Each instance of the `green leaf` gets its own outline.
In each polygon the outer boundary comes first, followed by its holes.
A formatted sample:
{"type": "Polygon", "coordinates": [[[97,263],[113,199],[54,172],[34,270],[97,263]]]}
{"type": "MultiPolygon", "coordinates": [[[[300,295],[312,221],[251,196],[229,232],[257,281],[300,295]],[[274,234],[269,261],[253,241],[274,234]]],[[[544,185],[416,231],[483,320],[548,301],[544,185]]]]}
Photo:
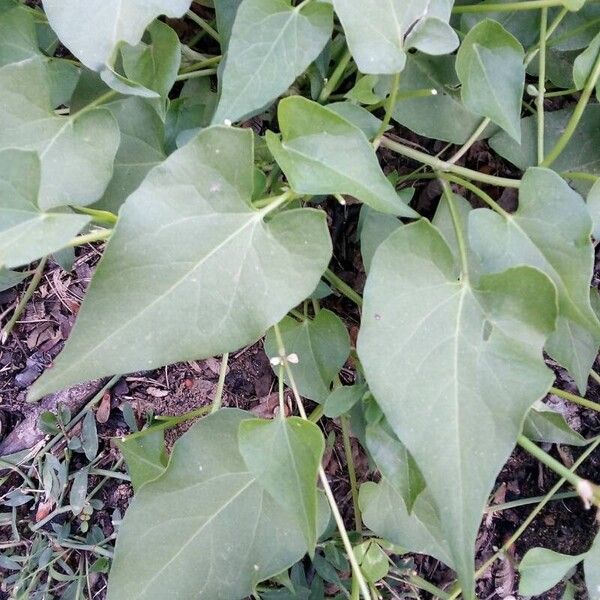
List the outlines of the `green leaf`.
{"type": "Polygon", "coordinates": [[[519,207],[515,213],[500,215],[488,209],[477,209],[470,214],[469,234],[472,247],[481,259],[483,271],[496,273],[514,266],[525,264],[538,268],[551,278],[558,290],[559,316],[556,332],[549,338],[546,348],[550,355],[567,368],[576,381],[581,393],[585,392],[588,376],[600,342],[600,323],[592,308],[590,300],[590,285],[594,262],[594,252],[591,240],[592,222],[584,201],[562,178],[549,169],[531,168],[524,174],[519,191],[519,207]]]}
{"type": "Polygon", "coordinates": [[[279,203],[257,210],[249,206],[253,188],[253,131],[214,126],[201,132],[196,138],[153,169],[121,208],[119,221],[91,283],[70,338],[52,370],[45,373],[32,387],[31,396],[36,398],[79,381],[113,373],[124,373],[171,363],[223,354],[253,342],[314,290],[332,255],[324,212],[311,209],[296,209],[269,216],[279,203]]]}
{"type": "Polygon", "coordinates": [[[586,555],[583,563],[583,567],[586,585],[589,597],[589,600],[600,600],[600,532],[596,536],[591,548],[586,555]]]}
{"type": "Polygon", "coordinates": [[[397,218],[392,215],[382,213],[373,209],[368,206],[362,206],[359,221],[360,243],[360,248],[364,267],[367,274],[369,273],[371,262],[376,250],[383,241],[392,233],[399,228],[402,224],[397,218]]]}
{"type": "Polygon", "coordinates": [[[43,6],[51,26],[62,42],[84,65],[93,70],[102,72],[113,59],[120,42],[135,46],[140,42],[146,28],[157,16],[164,15],[174,18],[182,17],[191,4],[190,0],[129,0],[125,6],[121,0],[61,0],[43,0],[43,6]]]}
{"type": "Polygon", "coordinates": [[[278,106],[278,117],[283,139],[268,130],[266,139],[269,148],[285,174],[293,189],[300,193],[315,195],[324,194],[349,194],[380,211],[407,217],[418,217],[417,213],[401,201],[393,187],[382,172],[372,146],[361,130],[334,112],[300,96],[283,99],[278,106]]]}
{"type": "Polygon", "coordinates": [[[32,58],[40,55],[34,21],[31,15],[15,0],[0,0],[0,67],[32,58]]]}
{"type": "MultiPolygon", "coordinates": [[[[490,19],[499,23],[510,33],[519,40],[524,47],[529,47],[537,42],[539,34],[539,14],[534,11],[504,10],[490,12],[466,13],[461,16],[461,30],[466,32],[485,19],[490,19]]],[[[498,5],[511,3],[511,0],[486,0],[477,3],[482,7],[488,4],[498,5]]]]}
{"type": "MultiPolygon", "coordinates": [[[[408,56],[407,63],[400,80],[399,92],[404,95],[435,90],[436,94],[404,98],[400,98],[392,114],[395,121],[421,135],[457,144],[463,144],[479,126],[482,118],[463,104],[460,96],[458,76],[455,71],[455,56],[444,56],[434,57],[418,54],[408,56]]],[[[485,134],[489,134],[488,128],[485,134]]]]}
{"type": "MultiPolygon", "coordinates": [[[[331,393],[331,384],[345,363],[350,353],[350,344],[348,332],[340,318],[329,310],[321,310],[313,320],[298,321],[290,317],[285,317],[279,325],[285,348],[288,353],[295,353],[298,357],[298,363],[290,365],[298,390],[302,396],[320,403],[324,402],[331,393]]],[[[271,329],[265,340],[265,351],[270,358],[279,355],[275,334],[271,329]]]]}
{"type": "Polygon", "coordinates": [[[537,596],[547,591],[561,581],[569,571],[582,561],[586,554],[573,556],[558,553],[544,548],[533,548],[526,553],[519,566],[520,579],[519,586],[519,594],[526,596],[537,596]]]}
{"type": "Polygon", "coordinates": [[[27,272],[23,272],[8,270],[9,269],[0,268],[0,292],[4,291],[16,286],[32,274],[27,272]]]}
{"type": "Polygon", "coordinates": [[[159,21],[154,21],[148,28],[150,43],[141,42],[134,46],[123,44],[119,48],[123,74],[118,73],[113,67],[108,68],[101,73],[102,79],[113,89],[121,93],[137,95],[150,98],[159,96],[166,99],[174,83],[178,73],[181,61],[181,46],[177,34],[167,25],[159,21]]]}
{"type": "Polygon", "coordinates": [[[258,582],[277,575],[300,559],[307,549],[303,533],[290,516],[260,484],[246,466],[238,450],[238,431],[242,422],[251,416],[247,413],[233,409],[225,409],[201,420],[179,439],[174,449],[165,475],[141,487],[126,513],[120,529],[109,579],[108,600],[163,600],[167,597],[194,598],[200,600],[226,599],[237,600],[250,595],[258,582]]]}
{"type": "Polygon", "coordinates": [[[587,196],[587,206],[592,218],[593,224],[593,228],[592,235],[596,240],[600,239],[600,179],[594,183],[587,196]]]}
{"type": "Polygon", "coordinates": [[[222,53],[226,52],[238,9],[243,0],[213,0],[216,15],[217,29],[218,29],[222,53]]]}
{"type": "Polygon", "coordinates": [[[264,488],[301,528],[305,537],[309,554],[313,554],[317,539],[317,475],[325,447],[324,436],[315,424],[297,417],[284,418],[278,417],[271,421],[258,419],[245,420],[240,423],[239,438],[239,449],[249,471],[264,488]]]}
{"type": "Polygon", "coordinates": [[[76,471],[71,487],[69,498],[69,502],[73,515],[78,516],[83,509],[85,505],[87,494],[89,467],[87,466],[76,471]]]}
{"type": "Polygon", "coordinates": [[[90,220],[86,215],[42,211],[38,206],[41,169],[39,158],[35,153],[16,150],[1,150],[0,155],[0,267],[12,268],[28,264],[35,260],[60,249],[74,237],[90,220]]]}
{"type": "Polygon", "coordinates": [[[165,470],[167,463],[167,457],[164,438],[164,430],[157,427],[155,431],[147,431],[142,437],[127,437],[117,440],[117,444],[125,459],[132,484],[136,493],[145,484],[158,478],[165,470]]]}
{"type": "Polygon", "coordinates": [[[452,566],[452,561],[448,545],[445,540],[438,514],[429,493],[425,492],[419,496],[411,514],[407,511],[402,497],[386,479],[382,479],[378,484],[370,482],[361,485],[359,493],[359,502],[364,523],[374,534],[395,544],[407,551],[431,556],[441,561],[448,566],[452,566]]]}
{"type": "Polygon", "coordinates": [[[525,81],[524,50],[520,43],[497,22],[486,19],[471,29],[462,41],[456,60],[456,70],[462,85],[461,96],[466,107],[476,113],[489,118],[501,127],[519,143],[521,134],[520,123],[521,103],[525,81]]]}
{"type": "Polygon", "coordinates": [[[352,124],[361,129],[367,138],[371,139],[375,138],[379,131],[382,124],[382,121],[367,110],[350,102],[335,102],[327,105],[327,109],[334,112],[352,124]]]}
{"type": "Polygon", "coordinates": [[[88,411],[83,420],[81,435],[81,445],[87,459],[91,461],[95,459],[98,452],[98,438],[96,424],[96,420],[93,411],[88,411]]]}
{"type": "Polygon", "coordinates": [[[449,541],[452,557],[466,597],[472,598],[474,546],[482,512],[497,474],[513,449],[527,411],[535,401],[545,395],[553,380],[553,375],[544,364],[542,350],[545,339],[554,327],[556,315],[554,287],[545,275],[529,267],[514,268],[497,275],[485,276],[475,284],[465,277],[457,279],[458,272],[450,249],[436,229],[424,220],[395,231],[380,247],[374,257],[364,293],[363,321],[358,341],[358,350],[369,386],[395,433],[416,461],[439,512],[442,530],[449,541]]]}
{"type": "Polygon", "coordinates": [[[368,425],[366,431],[366,445],[378,468],[389,484],[400,494],[409,513],[413,510],[416,500],[426,487],[425,482],[413,458],[403,445],[389,428],[388,423],[382,424],[381,422],[376,425],[372,424],[368,425]]]}
{"type": "Polygon", "coordinates": [[[344,95],[345,98],[358,103],[368,105],[376,104],[384,99],[374,92],[374,88],[380,77],[376,75],[367,75],[360,78],[356,83],[353,88],[344,95]]]}
{"type": "Polygon", "coordinates": [[[360,71],[367,74],[394,74],[403,70],[406,62],[407,51],[414,48],[431,55],[449,54],[457,48],[459,41],[457,35],[448,23],[453,2],[446,0],[432,3],[421,0],[391,0],[385,3],[378,0],[364,0],[360,3],[350,0],[333,0],[335,9],[344,29],[348,45],[360,71]]]}
{"type": "Polygon", "coordinates": [[[388,556],[379,545],[373,540],[367,540],[353,549],[357,561],[366,580],[372,583],[375,583],[382,579],[388,574],[389,568],[388,556]]]}
{"type": "Polygon", "coordinates": [[[350,411],[355,404],[360,401],[369,388],[364,384],[357,384],[348,386],[338,386],[329,394],[324,403],[324,414],[330,418],[336,418],[350,411]]]}
{"type": "Polygon", "coordinates": [[[104,108],[92,108],[67,117],[57,116],[53,113],[48,76],[43,61],[31,59],[0,68],[0,149],[15,148],[37,151],[40,155],[42,174],[39,206],[43,209],[69,204],[83,205],[92,203],[102,195],[112,174],[112,165],[119,142],[119,133],[117,124],[111,114],[104,108]]]}
{"type": "Polygon", "coordinates": [[[318,56],[330,37],[333,26],[333,12],[330,4],[317,0],[305,6],[292,7],[289,0],[245,0],[238,9],[230,39],[224,68],[220,77],[221,97],[212,123],[222,124],[225,120],[238,121],[259,111],[284,92],[308,67],[318,56]]]}
{"type": "Polygon", "coordinates": [[[588,441],[570,427],[563,415],[547,406],[541,402],[536,402],[529,412],[524,425],[523,434],[533,441],[581,446],[587,445],[588,441]]]}
{"type": "Polygon", "coordinates": [[[600,32],[590,43],[590,44],[582,53],[578,55],[574,62],[573,69],[573,80],[577,89],[579,90],[583,89],[592,71],[600,50],[600,32]]]}
{"type": "Polygon", "coordinates": [[[101,199],[93,207],[116,213],[129,195],[137,189],[151,169],[162,162],[166,157],[164,146],[164,125],[161,119],[149,102],[140,98],[132,97],[107,104],[106,108],[111,112],[119,124],[120,134],[120,142],[115,158],[113,170],[113,176],[101,199]]]}
{"type": "MultiPolygon", "coordinates": [[[[596,104],[589,104],[585,110],[577,128],[564,150],[553,164],[552,169],[560,173],[570,171],[581,171],[591,173],[600,173],[600,106],[596,104]]],[[[522,170],[537,165],[537,125],[535,115],[521,119],[521,144],[517,143],[504,132],[500,132],[492,137],[489,142],[493,150],[522,170]]],[[[545,114],[545,133],[544,142],[545,154],[549,153],[560,137],[573,113],[571,107],[545,114]]]]}

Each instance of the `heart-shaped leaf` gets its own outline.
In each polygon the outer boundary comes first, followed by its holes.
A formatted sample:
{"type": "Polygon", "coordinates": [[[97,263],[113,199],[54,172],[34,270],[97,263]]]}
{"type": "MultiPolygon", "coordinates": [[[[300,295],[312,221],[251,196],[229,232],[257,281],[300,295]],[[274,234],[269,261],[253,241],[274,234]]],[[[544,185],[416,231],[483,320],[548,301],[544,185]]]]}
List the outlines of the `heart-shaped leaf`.
{"type": "Polygon", "coordinates": [[[117,440],[117,444],[125,459],[132,484],[136,493],[145,483],[157,479],[165,470],[167,463],[167,456],[165,447],[164,430],[158,428],[154,431],[146,431],[142,437],[131,437],[117,440]]]}
{"type": "Polygon", "coordinates": [[[583,563],[586,585],[590,600],[600,600],[600,533],[596,535],[596,536],[591,548],[587,553],[583,563]]]}
{"type": "Polygon", "coordinates": [[[403,202],[381,170],[372,146],[362,131],[334,112],[316,103],[296,95],[279,102],[278,117],[283,140],[271,132],[267,132],[267,142],[270,150],[284,172],[294,190],[300,193],[313,194],[350,194],[379,211],[407,217],[419,217],[417,213],[403,202]]]}
{"type": "Polygon", "coordinates": [[[230,39],[224,68],[221,75],[221,98],[212,122],[221,124],[226,120],[237,121],[258,111],[286,90],[308,67],[318,56],[330,37],[333,25],[333,12],[330,4],[317,0],[305,6],[292,6],[289,0],[245,0],[238,9],[230,39]]]}
{"type": "Polygon", "coordinates": [[[44,209],[70,204],[81,205],[90,204],[101,197],[112,175],[113,162],[119,143],[119,131],[116,121],[107,109],[99,107],[85,110],[67,117],[54,115],[51,99],[48,75],[43,62],[35,58],[0,67],[0,149],[15,148],[38,151],[41,161],[41,185],[39,206],[44,209]]]}
{"type": "Polygon", "coordinates": [[[358,350],[370,388],[396,434],[414,458],[439,511],[442,529],[449,542],[452,558],[467,597],[473,597],[474,547],[482,512],[497,474],[514,447],[528,409],[547,392],[554,378],[543,362],[542,348],[548,334],[553,330],[556,317],[556,301],[554,286],[545,275],[529,267],[516,268],[472,282],[465,264],[461,280],[450,249],[436,229],[424,220],[393,232],[376,252],[365,288],[363,318],[358,343],[358,350]]]}
{"type": "Polygon", "coordinates": [[[109,579],[108,600],[163,600],[167,597],[194,598],[200,600],[228,599],[237,600],[252,594],[256,584],[283,571],[303,556],[308,549],[301,529],[288,514],[258,482],[256,475],[248,470],[238,449],[238,431],[241,424],[250,418],[250,414],[234,409],[225,409],[195,424],[176,444],[165,474],[140,488],[126,513],[120,529],[109,579]]]}
{"type": "Polygon", "coordinates": [[[564,444],[576,446],[585,446],[588,442],[586,439],[570,427],[563,415],[541,402],[536,402],[529,412],[523,428],[523,434],[533,441],[548,443],[564,444]]]}
{"type": "Polygon", "coordinates": [[[41,168],[39,158],[35,153],[16,150],[2,150],[0,154],[0,267],[12,268],[24,265],[60,249],[76,235],[90,220],[86,215],[42,211],[38,205],[41,168]]]}
{"type": "Polygon", "coordinates": [[[34,398],[79,381],[108,374],[147,369],[174,362],[215,356],[253,342],[314,290],[331,257],[331,244],[323,212],[311,209],[294,209],[267,218],[286,198],[257,211],[249,205],[253,189],[253,136],[251,131],[212,126],[151,171],[136,192],[130,196],[121,209],[119,221],[90,286],[71,337],[52,369],[44,374],[30,392],[34,398]]]}
{"type": "Polygon", "coordinates": [[[573,556],[563,554],[547,549],[538,547],[529,550],[522,559],[519,568],[520,577],[519,588],[519,594],[526,596],[537,596],[547,591],[561,581],[569,571],[583,560],[586,554],[573,556]]]}

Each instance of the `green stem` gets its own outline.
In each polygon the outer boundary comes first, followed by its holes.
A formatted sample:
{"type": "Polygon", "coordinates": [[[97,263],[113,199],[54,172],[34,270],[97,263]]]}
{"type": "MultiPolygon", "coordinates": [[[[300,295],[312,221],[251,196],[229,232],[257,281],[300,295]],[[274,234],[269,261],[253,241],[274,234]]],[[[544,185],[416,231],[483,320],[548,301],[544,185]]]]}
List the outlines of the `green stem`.
{"type": "Polygon", "coordinates": [[[217,64],[221,61],[222,57],[221,55],[217,55],[199,62],[195,63],[181,69],[180,74],[191,72],[193,72],[199,69],[204,69],[213,66],[217,64]]]}
{"type": "Polygon", "coordinates": [[[467,283],[469,279],[469,267],[468,256],[464,233],[462,228],[460,215],[456,206],[453,192],[448,182],[444,179],[440,178],[440,182],[442,186],[444,197],[447,201],[452,219],[460,254],[461,264],[462,280],[467,283]]]}
{"type": "Polygon", "coordinates": [[[422,152],[390,139],[389,137],[384,136],[381,141],[381,145],[401,155],[429,166],[433,169],[437,171],[454,173],[467,178],[489,184],[503,187],[516,188],[520,187],[520,180],[506,178],[489,175],[452,164],[422,152]]]}
{"type": "Polygon", "coordinates": [[[580,477],[544,451],[538,446],[523,435],[520,435],[517,441],[519,446],[538,460],[547,467],[573,486],[578,492],[586,487],[592,486],[593,492],[592,497],[585,497],[584,501],[592,502],[600,508],[600,488],[596,488],[588,481],[580,477]]]}
{"type": "Polygon", "coordinates": [[[392,89],[388,99],[384,117],[377,134],[373,142],[373,147],[377,149],[385,132],[386,132],[390,123],[393,112],[397,102],[400,82],[400,73],[396,73],[393,78],[392,89]]]}
{"type": "Polygon", "coordinates": [[[34,272],[33,276],[28,286],[16,307],[11,318],[3,329],[0,336],[0,340],[5,343],[29,301],[32,297],[40,282],[47,262],[47,257],[43,257],[40,261],[34,272]]]}
{"type": "Polygon", "coordinates": [[[451,164],[455,164],[469,149],[478,139],[485,129],[490,123],[492,120],[486,117],[475,130],[469,138],[461,147],[447,162],[451,164]]]}
{"type": "MultiPolygon", "coordinates": [[[[155,416],[155,420],[165,422],[168,428],[170,428],[184,422],[200,417],[204,416],[211,411],[212,405],[206,405],[180,415],[159,415],[155,416]]],[[[134,435],[148,431],[150,428],[140,431],[130,435],[129,434],[128,439],[134,435]]]]}
{"type": "MultiPolygon", "coordinates": [[[[533,504],[537,504],[544,500],[544,496],[537,496],[539,497],[524,498],[499,504],[491,505],[485,509],[485,514],[490,514],[533,504]]],[[[555,495],[551,500],[556,501],[575,498],[580,496],[575,492],[564,492],[555,495]]]]}
{"type": "Polygon", "coordinates": [[[229,353],[223,354],[220,368],[218,381],[214,399],[212,405],[211,414],[216,412],[221,408],[225,379],[228,365],[229,353]]]}
{"type": "Polygon", "coordinates": [[[112,235],[112,229],[102,229],[80,236],[76,237],[66,244],[65,247],[75,247],[90,243],[107,240],[112,235]]]}
{"type": "Polygon", "coordinates": [[[339,291],[343,295],[353,302],[359,307],[362,307],[363,301],[362,297],[328,268],[323,274],[323,278],[327,280],[327,282],[339,291]]]}
{"type": "Polygon", "coordinates": [[[553,91],[549,92],[546,92],[545,97],[548,98],[554,98],[563,96],[570,95],[577,93],[579,90],[576,88],[569,88],[571,89],[553,91]]]}
{"type": "Polygon", "coordinates": [[[186,16],[193,21],[202,29],[215,40],[220,43],[220,37],[217,31],[203,19],[191,10],[186,12],[186,16]]]}
{"type": "Polygon", "coordinates": [[[559,6],[563,6],[562,0],[527,0],[525,1],[511,2],[500,4],[491,3],[487,4],[482,3],[478,4],[455,6],[452,10],[452,14],[479,13],[501,12],[514,11],[522,11],[559,6]]]}
{"type": "Polygon", "coordinates": [[[537,112],[537,161],[538,165],[542,164],[544,160],[544,129],[545,125],[544,120],[544,103],[546,72],[546,41],[548,12],[548,8],[544,7],[541,11],[540,24],[539,74],[538,79],[538,94],[536,98],[537,112]]]}
{"type": "Polygon", "coordinates": [[[600,52],[578,102],[565,129],[553,148],[541,164],[541,166],[548,167],[552,165],[564,150],[575,132],[590,99],[592,93],[600,76],[600,52]]]}
{"type": "Polygon", "coordinates": [[[572,171],[559,174],[566,179],[577,179],[590,181],[593,183],[597,181],[600,177],[596,175],[590,174],[592,173],[576,172],[572,171]]]}
{"type": "MultiPolygon", "coordinates": [[[[559,13],[555,18],[547,29],[545,39],[545,43],[547,43],[549,39],[565,17],[568,13],[567,9],[563,7],[559,13]]],[[[524,59],[524,65],[528,66],[535,57],[540,49],[541,39],[535,46],[528,51],[524,59]]]]}
{"type": "Polygon", "coordinates": [[[352,452],[350,436],[350,422],[347,415],[341,415],[340,421],[342,432],[344,451],[348,470],[355,522],[355,527],[356,531],[362,531],[362,521],[360,508],[358,500],[358,487],[355,467],[352,452]]]}
{"type": "MultiPolygon", "coordinates": [[[[515,532],[496,553],[481,565],[476,571],[475,576],[477,578],[481,577],[494,562],[505,554],[515,543],[552,498],[556,495],[563,485],[567,482],[567,478],[561,478],[551,489],[544,498],[531,512],[515,532]]],[[[572,475],[590,455],[600,446],[600,438],[599,438],[586,449],[569,470],[572,475]]],[[[462,591],[459,585],[447,600],[453,600],[459,596],[462,591]]]]}
{"type": "Polygon", "coordinates": [[[590,376],[593,378],[596,383],[600,384],[600,375],[598,374],[593,370],[590,371],[590,376]]]}
{"type": "Polygon", "coordinates": [[[346,49],[331,76],[325,84],[319,96],[318,101],[321,103],[325,103],[331,94],[335,91],[342,80],[345,71],[352,57],[349,49],[346,49]]]}
{"type": "Polygon", "coordinates": [[[256,201],[252,203],[253,207],[261,210],[266,213],[270,212],[284,203],[297,197],[297,195],[292,190],[288,190],[285,192],[277,196],[272,196],[256,200],[256,201]]]}
{"type": "Polygon", "coordinates": [[[458,176],[445,173],[440,173],[439,176],[446,180],[457,184],[467,189],[476,195],[495,211],[506,218],[511,216],[485,192],[470,182],[458,176]]]}
{"type": "Polygon", "coordinates": [[[595,411],[600,413],[600,404],[587,399],[569,392],[564,391],[554,387],[550,387],[550,393],[567,400],[573,403],[595,411]]]}
{"type": "Polygon", "coordinates": [[[183,81],[191,79],[203,77],[213,75],[217,73],[217,69],[203,69],[201,70],[193,71],[180,74],[176,76],[175,81],[183,81]]]}
{"type": "MultiPolygon", "coordinates": [[[[356,560],[350,540],[334,496],[322,465],[320,465],[318,473],[320,481],[328,501],[342,541],[352,568],[353,574],[356,578],[362,594],[365,600],[372,600],[370,592],[359,565],[356,560]]],[[[299,413],[303,419],[308,420],[308,418],[291,369],[287,360],[287,354],[281,333],[277,323],[274,328],[279,354],[287,374],[288,379],[299,413]]]]}

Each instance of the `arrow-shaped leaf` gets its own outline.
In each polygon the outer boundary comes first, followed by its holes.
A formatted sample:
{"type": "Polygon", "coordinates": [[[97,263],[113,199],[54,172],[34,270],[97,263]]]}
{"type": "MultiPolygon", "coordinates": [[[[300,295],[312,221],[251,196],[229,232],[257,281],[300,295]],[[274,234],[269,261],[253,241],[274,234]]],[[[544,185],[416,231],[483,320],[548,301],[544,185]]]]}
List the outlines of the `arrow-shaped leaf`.
{"type": "Polygon", "coordinates": [[[37,381],[31,393],[34,398],[79,381],[111,373],[124,373],[180,361],[215,356],[253,342],[314,290],[331,257],[331,244],[323,211],[298,209],[272,215],[286,197],[258,211],[249,205],[253,189],[253,139],[251,130],[214,127],[205,130],[149,173],[141,186],[129,197],[121,209],[119,221],[87,293],[72,334],[55,367],[37,381]]]}
{"type": "Polygon", "coordinates": [[[461,279],[450,249],[438,231],[425,220],[393,232],[375,253],[365,290],[363,318],[358,343],[358,350],[370,388],[396,434],[414,458],[438,508],[443,531],[449,541],[452,559],[467,597],[473,597],[474,545],[484,506],[497,474],[514,447],[528,409],[547,392],[554,378],[543,362],[542,348],[548,334],[553,330],[556,316],[555,290],[550,280],[542,273],[529,267],[516,268],[472,282],[464,272],[461,279]]]}

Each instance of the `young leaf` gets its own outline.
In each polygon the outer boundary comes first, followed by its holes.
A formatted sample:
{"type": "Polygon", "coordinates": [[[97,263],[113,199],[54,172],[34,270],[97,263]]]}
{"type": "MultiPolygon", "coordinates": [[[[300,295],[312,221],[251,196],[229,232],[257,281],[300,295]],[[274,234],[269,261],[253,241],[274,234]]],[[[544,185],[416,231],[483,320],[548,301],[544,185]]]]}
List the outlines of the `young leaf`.
{"type": "Polygon", "coordinates": [[[377,484],[370,482],[361,485],[359,493],[359,502],[364,523],[374,534],[399,546],[407,551],[432,556],[452,568],[452,558],[440,524],[440,520],[429,493],[425,492],[418,497],[412,512],[408,512],[401,496],[393,486],[384,478],[377,484]]]}
{"type": "Polygon", "coordinates": [[[129,0],[126,4],[121,0],[43,0],[43,6],[51,26],[62,42],[84,65],[93,70],[102,72],[111,61],[120,42],[135,46],[140,42],[147,26],[157,17],[163,14],[173,18],[180,18],[190,6],[192,0],[129,0]]]}
{"type": "MultiPolygon", "coordinates": [[[[588,47],[575,59],[573,66],[573,80],[577,89],[579,90],[583,89],[592,71],[599,52],[600,52],[600,33],[598,33],[590,43],[588,47]]],[[[599,88],[597,85],[596,90],[597,97],[599,88]]]]}
{"type": "Polygon", "coordinates": [[[521,136],[520,121],[521,103],[525,81],[524,50],[520,43],[497,22],[486,19],[471,29],[462,42],[456,60],[456,70],[462,85],[461,96],[464,103],[473,112],[489,118],[505,130],[511,137],[520,143],[521,136]]]}
{"type": "Polygon", "coordinates": [[[79,381],[117,372],[124,373],[180,361],[224,354],[253,342],[314,290],[331,257],[331,244],[323,212],[311,209],[290,210],[267,218],[286,197],[258,211],[249,205],[253,189],[253,146],[252,131],[212,126],[155,168],[121,208],[119,221],[88,291],[70,339],[52,369],[44,374],[31,389],[33,399],[79,381]]]}
{"type": "Polygon", "coordinates": [[[35,153],[18,150],[1,150],[0,155],[0,267],[12,268],[28,264],[61,248],[68,242],[90,221],[90,217],[62,212],[43,212],[38,205],[41,170],[39,158],[35,153]]]}
{"type": "Polygon", "coordinates": [[[368,582],[375,583],[384,578],[388,573],[390,566],[388,556],[375,540],[367,540],[354,548],[354,553],[361,570],[368,582]]]}
{"type": "Polygon", "coordinates": [[[600,600],[600,532],[596,536],[591,548],[586,554],[583,564],[586,585],[589,596],[589,600],[600,600]]]}
{"type": "Polygon", "coordinates": [[[457,35],[448,23],[452,6],[451,1],[428,2],[424,0],[391,0],[385,3],[378,0],[364,0],[360,3],[350,0],[333,0],[336,12],[344,28],[348,45],[360,71],[367,74],[394,74],[403,70],[406,61],[407,51],[414,48],[431,55],[448,54],[457,48],[459,41],[457,35]]]}
{"type": "Polygon", "coordinates": [[[358,341],[358,350],[369,386],[397,436],[414,458],[438,507],[443,531],[449,541],[452,558],[467,598],[472,598],[474,545],[483,509],[497,474],[512,450],[529,407],[546,393],[554,378],[544,363],[541,351],[545,340],[554,327],[556,314],[554,286],[545,275],[529,267],[514,268],[497,275],[485,276],[477,283],[465,276],[457,280],[457,269],[450,249],[436,229],[424,220],[394,232],[377,250],[365,288],[363,319],[358,341]]]}
{"type": "Polygon", "coordinates": [[[43,62],[34,58],[0,68],[0,150],[7,148],[17,148],[38,151],[41,161],[41,173],[40,208],[45,209],[69,204],[84,205],[94,202],[102,195],[112,174],[112,166],[119,142],[118,126],[111,114],[104,108],[92,108],[67,117],[55,116],[51,102],[48,75],[43,62]]]}
{"type": "Polygon", "coordinates": [[[411,513],[417,499],[426,487],[425,482],[414,460],[405,447],[389,429],[389,425],[380,423],[368,425],[366,431],[366,445],[382,475],[387,481],[401,496],[408,512],[411,513]]]}
{"type": "Polygon", "coordinates": [[[239,438],[239,449],[249,471],[265,489],[298,524],[303,532],[309,553],[314,553],[317,537],[317,475],[325,447],[324,439],[320,429],[314,424],[298,417],[282,418],[278,417],[270,421],[258,419],[245,420],[240,423],[239,438]]]}
{"type": "Polygon", "coordinates": [[[585,391],[590,370],[600,344],[600,323],[592,308],[590,300],[590,285],[594,262],[594,252],[591,240],[592,222],[584,201],[560,176],[548,169],[530,168],[524,175],[519,192],[519,207],[515,213],[500,215],[488,209],[477,209],[470,214],[469,235],[472,247],[481,259],[483,271],[496,273],[517,265],[527,264],[542,270],[552,279],[558,291],[559,315],[556,332],[547,341],[547,352],[568,369],[575,379],[581,392],[585,391]]]}
{"type": "MultiPolygon", "coordinates": [[[[329,310],[321,310],[313,320],[298,321],[290,317],[285,317],[279,324],[286,351],[298,355],[298,363],[290,365],[295,381],[302,396],[320,403],[324,402],[331,392],[331,383],[344,365],[350,353],[350,344],[348,332],[340,318],[329,310]]],[[[274,332],[270,330],[265,340],[265,351],[270,358],[279,355],[274,332]]]]}
{"type": "Polygon", "coordinates": [[[333,12],[330,4],[317,0],[305,6],[292,6],[289,0],[245,0],[239,7],[234,23],[220,85],[221,97],[212,123],[222,124],[226,119],[234,123],[260,110],[285,91],[308,67],[318,56],[330,37],[333,26],[333,12]]]}
{"type": "Polygon", "coordinates": [[[589,442],[578,433],[572,429],[562,415],[541,402],[536,402],[529,412],[526,419],[523,430],[523,434],[530,439],[534,441],[549,443],[564,444],[576,446],[586,446],[589,442]]]}
{"type": "Polygon", "coordinates": [[[179,439],[174,448],[168,468],[164,475],[144,485],[134,497],[121,526],[109,579],[108,600],[163,600],[167,597],[194,598],[201,600],[220,598],[236,600],[250,595],[258,582],[278,574],[301,558],[308,549],[303,534],[287,510],[283,509],[262,486],[248,469],[238,449],[238,432],[241,423],[251,416],[247,413],[233,409],[225,409],[200,421],[179,439]]]}
{"type": "Polygon", "coordinates": [[[586,554],[573,556],[562,554],[543,548],[533,548],[526,553],[519,566],[520,579],[519,586],[519,594],[526,596],[536,596],[542,594],[560,582],[571,569],[581,562],[586,554]]]}
{"type": "Polygon", "coordinates": [[[151,44],[141,42],[133,47],[123,43],[119,48],[124,75],[117,73],[113,67],[106,68],[101,74],[102,79],[113,89],[124,94],[131,94],[150,98],[159,96],[166,99],[175,81],[181,62],[181,46],[177,35],[167,24],[155,20],[148,28],[151,44]]]}
{"type": "Polygon", "coordinates": [[[279,102],[278,117],[283,139],[269,131],[266,139],[270,150],[282,169],[294,190],[300,193],[316,195],[321,194],[350,194],[379,211],[415,218],[420,215],[404,204],[381,170],[374,150],[362,131],[334,112],[316,103],[296,95],[279,102]]]}
{"type": "Polygon", "coordinates": [[[116,442],[125,459],[133,487],[136,494],[143,485],[158,478],[165,470],[167,463],[167,457],[164,438],[164,430],[158,428],[154,431],[150,431],[137,438],[126,437],[116,442]]]}
{"type": "Polygon", "coordinates": [[[421,135],[457,144],[463,144],[478,127],[482,119],[462,103],[458,89],[459,81],[455,71],[455,56],[442,56],[434,57],[418,54],[408,56],[406,66],[401,76],[399,90],[401,94],[420,93],[435,90],[435,94],[431,93],[424,97],[400,98],[392,114],[395,121],[421,135]]]}

